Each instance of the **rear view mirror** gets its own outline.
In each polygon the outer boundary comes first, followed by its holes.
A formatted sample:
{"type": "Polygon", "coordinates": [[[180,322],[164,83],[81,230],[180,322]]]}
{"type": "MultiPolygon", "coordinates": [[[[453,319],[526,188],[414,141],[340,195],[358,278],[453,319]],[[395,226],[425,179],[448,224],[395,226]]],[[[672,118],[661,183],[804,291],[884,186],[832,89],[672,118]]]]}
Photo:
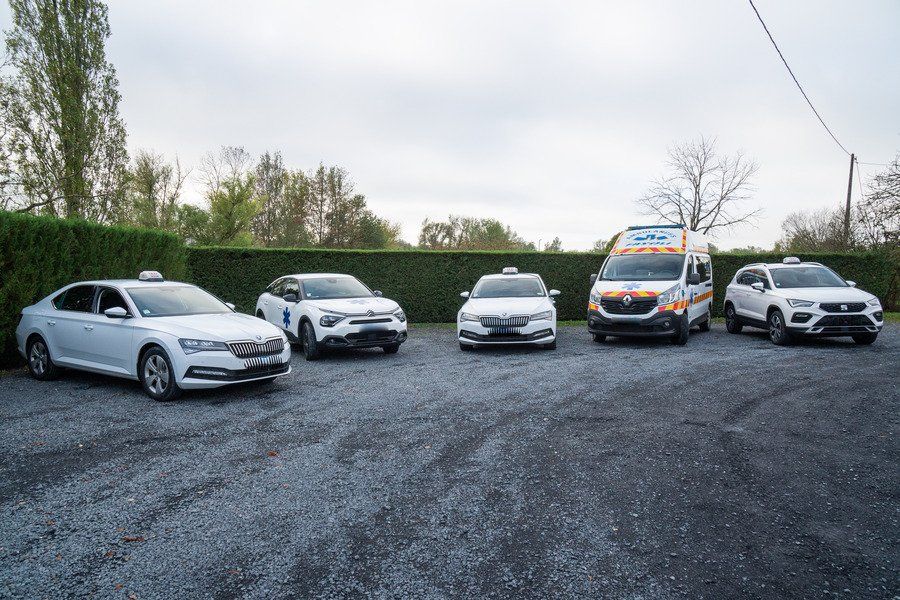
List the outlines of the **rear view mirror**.
{"type": "Polygon", "coordinates": [[[283,300],[286,302],[291,303],[295,303],[299,300],[298,299],[297,295],[294,293],[288,293],[283,296],[283,300]]]}
{"type": "Polygon", "coordinates": [[[236,309],[236,305],[232,303],[226,302],[225,301],[225,305],[230,309],[233,311],[237,310],[236,309]]]}
{"type": "Polygon", "coordinates": [[[465,299],[467,299],[470,297],[470,293],[469,291],[465,291],[461,293],[460,292],[460,296],[465,299]]]}
{"type": "Polygon", "coordinates": [[[560,295],[561,293],[560,291],[555,289],[551,289],[549,292],[549,296],[554,297],[556,297],[560,295]]]}
{"type": "Polygon", "coordinates": [[[598,274],[591,274],[590,277],[590,282],[592,286],[594,285],[598,277],[598,274]]]}
{"type": "Polygon", "coordinates": [[[847,285],[851,287],[856,287],[856,282],[851,280],[846,280],[847,285]]]}
{"type": "Polygon", "coordinates": [[[376,297],[382,297],[383,295],[382,291],[378,290],[374,290],[373,293],[376,297]]]}
{"type": "Polygon", "coordinates": [[[126,309],[121,307],[112,307],[105,310],[104,313],[108,318],[115,319],[123,319],[129,317],[129,315],[126,309]]]}
{"type": "Polygon", "coordinates": [[[764,284],[761,282],[753,282],[750,287],[755,290],[762,292],[764,292],[764,284]]]}
{"type": "Polygon", "coordinates": [[[702,280],[701,276],[697,273],[691,273],[687,275],[686,281],[688,285],[696,285],[701,284],[702,280]]]}

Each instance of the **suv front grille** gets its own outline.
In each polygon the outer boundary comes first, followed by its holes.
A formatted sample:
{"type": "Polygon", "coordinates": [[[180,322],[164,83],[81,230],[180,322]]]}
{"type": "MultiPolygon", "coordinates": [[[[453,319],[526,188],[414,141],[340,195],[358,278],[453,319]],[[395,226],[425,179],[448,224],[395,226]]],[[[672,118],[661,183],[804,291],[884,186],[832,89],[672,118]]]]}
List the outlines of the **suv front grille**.
{"type": "Polygon", "coordinates": [[[874,323],[865,315],[831,315],[820,318],[814,325],[814,327],[837,327],[860,326],[874,326],[874,323]]]}
{"type": "Polygon", "coordinates": [[[528,324],[530,316],[515,316],[513,317],[504,318],[496,317],[481,317],[480,320],[482,326],[486,328],[499,328],[522,327],[528,324]]]}
{"type": "Polygon", "coordinates": [[[820,303],[820,307],[823,311],[831,313],[847,313],[860,312],[865,309],[865,303],[859,302],[851,302],[847,303],[820,303]]]}
{"type": "Polygon", "coordinates": [[[657,300],[655,296],[652,298],[634,298],[632,302],[626,306],[619,298],[601,298],[601,306],[608,314],[625,314],[630,315],[641,314],[645,314],[653,310],[657,305],[657,300]]]}
{"type": "Polygon", "coordinates": [[[275,354],[280,354],[284,349],[284,340],[280,337],[267,340],[261,343],[251,342],[232,342],[228,343],[229,347],[234,355],[240,358],[251,358],[267,356],[275,354]]]}

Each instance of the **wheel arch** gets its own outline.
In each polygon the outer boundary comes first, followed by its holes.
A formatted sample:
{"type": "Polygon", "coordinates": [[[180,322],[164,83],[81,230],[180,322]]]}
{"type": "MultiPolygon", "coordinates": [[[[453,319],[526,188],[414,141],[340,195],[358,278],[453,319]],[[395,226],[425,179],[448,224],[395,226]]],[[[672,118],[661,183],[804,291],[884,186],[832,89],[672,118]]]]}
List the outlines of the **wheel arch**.
{"type": "Polygon", "coordinates": [[[142,381],[143,376],[140,367],[141,362],[146,352],[155,347],[159,348],[168,353],[163,344],[155,340],[146,340],[141,346],[137,354],[137,358],[135,364],[135,370],[138,380],[142,381]]]}

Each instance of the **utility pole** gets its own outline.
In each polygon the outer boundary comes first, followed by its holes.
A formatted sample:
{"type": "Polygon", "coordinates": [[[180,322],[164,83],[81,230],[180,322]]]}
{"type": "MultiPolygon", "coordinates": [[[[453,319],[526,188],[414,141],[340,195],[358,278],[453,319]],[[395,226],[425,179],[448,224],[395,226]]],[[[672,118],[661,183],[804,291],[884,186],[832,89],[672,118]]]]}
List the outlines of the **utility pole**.
{"type": "Polygon", "coordinates": [[[850,166],[848,186],[844,219],[844,237],[845,249],[849,249],[850,245],[850,230],[851,208],[851,196],[853,180],[853,175],[855,159],[855,154],[850,154],[850,166]]]}

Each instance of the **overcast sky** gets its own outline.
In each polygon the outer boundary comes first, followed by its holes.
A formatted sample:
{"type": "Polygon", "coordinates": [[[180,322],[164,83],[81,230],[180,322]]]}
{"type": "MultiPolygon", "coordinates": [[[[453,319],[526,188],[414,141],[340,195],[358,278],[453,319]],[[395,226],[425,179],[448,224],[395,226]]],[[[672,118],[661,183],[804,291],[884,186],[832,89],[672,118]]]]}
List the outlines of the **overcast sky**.
{"type": "MultiPolygon", "coordinates": [[[[849,161],[822,129],[794,86],[746,1],[589,2],[413,2],[112,0],[108,53],[118,72],[130,149],[149,148],[194,166],[205,152],[223,145],[241,145],[254,155],[280,149],[288,166],[308,169],[322,162],[346,167],[376,214],[402,224],[405,239],[415,242],[423,218],[445,218],[449,213],[501,219],[534,243],[560,236],[566,249],[586,248],[627,225],[644,221],[633,204],[652,178],[662,173],[668,145],[702,135],[717,137],[722,152],[743,151],[760,163],[755,202],[765,210],[757,227],[743,227],[717,240],[721,247],[774,244],[787,212],[839,204],[845,198],[849,161]]],[[[863,161],[887,163],[900,148],[900,2],[892,0],[858,2],[757,0],[757,6],[804,87],[839,139],[863,161]]],[[[2,21],[9,23],[8,6],[3,5],[2,21]]]]}

